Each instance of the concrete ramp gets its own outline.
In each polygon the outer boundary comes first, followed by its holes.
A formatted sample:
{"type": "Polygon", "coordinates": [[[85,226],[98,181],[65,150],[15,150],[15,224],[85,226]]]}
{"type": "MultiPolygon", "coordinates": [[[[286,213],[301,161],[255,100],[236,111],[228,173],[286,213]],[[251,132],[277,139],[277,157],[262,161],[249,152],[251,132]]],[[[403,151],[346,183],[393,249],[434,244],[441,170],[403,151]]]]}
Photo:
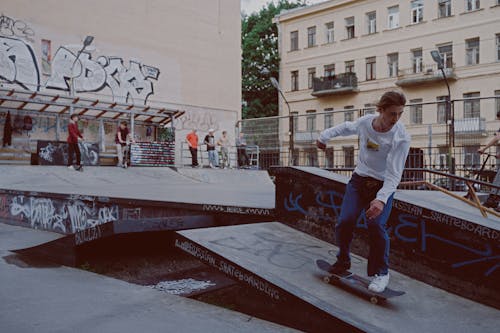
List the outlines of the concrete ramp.
{"type": "MultiPolygon", "coordinates": [[[[439,191],[398,190],[395,195],[392,211],[388,223],[388,231],[391,242],[391,268],[424,282],[474,300],[500,309],[500,229],[500,219],[490,214],[486,218],[481,215],[478,209],[439,191]]],[[[271,169],[270,173],[275,176],[276,188],[276,215],[278,220],[291,226],[333,244],[334,227],[340,214],[341,205],[348,178],[332,172],[310,167],[277,167],[271,169]]],[[[352,251],[367,258],[369,245],[367,220],[363,211],[357,219],[355,237],[352,244],[352,251]]]]}
{"type": "Polygon", "coordinates": [[[195,168],[179,168],[176,172],[191,180],[197,181],[205,183],[233,186],[237,184],[243,186],[257,186],[270,187],[274,188],[274,185],[267,171],[255,170],[223,169],[225,170],[217,169],[195,168]]]}
{"type": "Polygon", "coordinates": [[[234,170],[188,170],[165,168],[132,167],[127,169],[112,167],[85,167],[84,172],[76,172],[63,166],[0,166],[0,222],[66,234],[73,234],[83,231],[82,235],[76,235],[76,244],[99,238],[107,230],[100,230],[102,225],[113,221],[113,233],[121,233],[176,230],[269,220],[274,216],[275,198],[274,186],[266,172],[234,170]]]}
{"type": "MultiPolygon", "coordinates": [[[[374,305],[364,299],[325,283],[321,279],[323,273],[314,265],[317,259],[333,261],[337,247],[277,222],[264,223],[193,230],[178,231],[175,246],[181,249],[238,281],[251,287],[268,296],[270,304],[277,304],[281,311],[290,312],[289,320],[309,331],[325,332],[337,331],[401,332],[497,332],[500,324],[500,314],[498,310],[449,293],[412,279],[396,272],[392,272],[390,286],[395,289],[404,290],[408,294],[389,300],[385,305],[374,305]]],[[[354,256],[352,270],[358,274],[365,274],[366,260],[358,256],[354,256]]]]}

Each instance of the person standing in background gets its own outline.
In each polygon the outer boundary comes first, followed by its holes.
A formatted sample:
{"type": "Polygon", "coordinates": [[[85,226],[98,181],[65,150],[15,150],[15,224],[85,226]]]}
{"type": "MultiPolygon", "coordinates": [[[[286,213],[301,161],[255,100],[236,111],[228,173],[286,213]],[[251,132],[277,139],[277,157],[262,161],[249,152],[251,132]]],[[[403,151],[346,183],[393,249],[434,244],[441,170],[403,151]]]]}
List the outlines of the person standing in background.
{"type": "Polygon", "coordinates": [[[78,122],[78,114],[72,114],[68,126],[68,135],[67,139],[68,147],[68,168],[80,171],[82,170],[81,159],[81,153],[78,144],[78,140],[84,141],[83,137],[78,128],[77,122],[78,122]],[[76,167],[74,167],[73,162],[73,154],[76,158],[76,167]]]}
{"type": "Polygon", "coordinates": [[[247,145],[245,137],[243,132],[240,132],[238,139],[236,141],[237,150],[238,162],[239,167],[244,167],[249,165],[249,158],[246,151],[246,147],[247,145]]]}
{"type": "Polygon", "coordinates": [[[126,121],[122,121],[119,126],[115,137],[115,142],[118,158],[118,162],[117,166],[120,167],[126,167],[126,161],[124,164],[123,157],[125,152],[128,151],[127,143],[130,142],[134,142],[134,141],[130,136],[130,132],[127,126],[127,122],[126,121]]]}
{"type": "Polygon", "coordinates": [[[209,161],[209,166],[212,168],[217,168],[218,166],[218,160],[217,151],[215,150],[215,146],[214,129],[209,129],[209,131],[204,140],[204,142],[207,146],[207,149],[209,161]]]}
{"type": "Polygon", "coordinates": [[[222,166],[220,166],[224,169],[230,167],[229,154],[229,148],[230,144],[229,143],[229,139],[227,136],[227,131],[223,131],[221,136],[217,143],[217,145],[221,147],[222,166]]]}
{"type": "Polygon", "coordinates": [[[186,142],[188,143],[189,149],[191,154],[192,162],[191,166],[194,168],[199,166],[198,161],[197,155],[198,149],[198,137],[196,133],[196,129],[193,129],[186,137],[186,142]]]}

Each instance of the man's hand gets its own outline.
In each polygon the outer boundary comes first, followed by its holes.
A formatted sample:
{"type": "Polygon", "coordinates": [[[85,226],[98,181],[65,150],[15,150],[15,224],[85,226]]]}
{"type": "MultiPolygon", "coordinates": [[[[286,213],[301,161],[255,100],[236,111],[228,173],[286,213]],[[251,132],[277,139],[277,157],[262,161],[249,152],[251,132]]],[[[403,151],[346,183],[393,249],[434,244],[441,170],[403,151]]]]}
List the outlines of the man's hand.
{"type": "Polygon", "coordinates": [[[476,152],[478,152],[478,154],[484,154],[484,149],[480,149],[476,152]]]}
{"type": "Polygon", "coordinates": [[[326,148],[326,144],[322,143],[322,142],[318,140],[317,139],[316,144],[319,149],[325,150],[326,148]]]}
{"type": "Polygon", "coordinates": [[[370,206],[368,210],[366,212],[366,217],[369,219],[374,219],[378,217],[382,212],[384,208],[385,204],[381,201],[377,199],[374,199],[374,200],[370,202],[370,206]]]}

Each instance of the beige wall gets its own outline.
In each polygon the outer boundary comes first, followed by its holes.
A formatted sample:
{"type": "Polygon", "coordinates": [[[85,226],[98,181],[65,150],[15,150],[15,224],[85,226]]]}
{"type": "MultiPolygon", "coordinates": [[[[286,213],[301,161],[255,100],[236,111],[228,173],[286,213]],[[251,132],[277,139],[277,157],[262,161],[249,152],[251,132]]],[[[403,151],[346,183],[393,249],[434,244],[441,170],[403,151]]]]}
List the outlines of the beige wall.
{"type": "MultiPolygon", "coordinates": [[[[139,72],[135,77],[137,83],[143,86],[142,93],[127,95],[127,89],[112,89],[98,76],[79,81],[86,90],[96,90],[92,95],[136,104],[161,105],[186,111],[186,115],[177,121],[178,140],[184,137],[189,128],[196,127],[205,132],[210,127],[218,129],[228,129],[232,135],[235,122],[241,118],[241,85],[240,6],[239,1],[227,0],[144,0],[138,1],[120,0],[88,0],[84,1],[68,0],[11,0],[2,2],[3,23],[9,18],[15,22],[13,30],[2,25],[0,38],[10,37],[28,45],[33,52],[40,74],[40,90],[59,94],[61,90],[49,89],[47,83],[51,80],[61,84],[54,72],[63,71],[55,62],[58,50],[64,46],[75,55],[86,35],[92,35],[96,38],[89,49],[93,65],[102,67],[95,73],[102,74],[114,56],[123,59],[124,72],[132,68],[130,61],[138,63],[139,72]],[[50,40],[51,45],[52,69],[44,74],[42,66],[42,39],[50,40]],[[146,92],[151,86],[152,90],[148,97],[146,92]]],[[[16,84],[9,85],[3,80],[3,86],[34,90],[36,86],[16,84]]],[[[22,63],[19,56],[16,65],[19,75],[27,65],[22,63]]],[[[29,66],[24,80],[30,83],[29,66]]],[[[0,48],[0,55],[5,56],[7,51],[0,48]]],[[[79,65],[73,75],[79,75],[79,65]]]]}
{"type": "MultiPolygon", "coordinates": [[[[406,95],[408,100],[422,98],[424,102],[435,102],[437,96],[447,95],[446,87],[443,81],[409,87],[399,87],[395,85],[398,77],[388,77],[387,54],[397,52],[399,55],[399,70],[412,68],[411,49],[423,48],[423,65],[435,65],[429,52],[441,44],[452,42],[454,69],[457,80],[450,82],[451,94],[452,99],[462,98],[464,93],[479,92],[481,97],[492,96],[500,89],[500,63],[497,58],[495,35],[500,33],[500,6],[495,6],[496,0],[481,0],[481,10],[465,13],[465,0],[452,0],[452,16],[438,19],[437,1],[424,1],[424,15],[422,23],[410,25],[410,1],[377,0],[357,1],[343,1],[335,0],[284,13],[274,19],[279,27],[280,52],[282,60],[280,66],[280,81],[293,111],[303,114],[308,110],[323,112],[325,108],[343,109],[346,105],[352,105],[356,108],[363,108],[365,104],[375,102],[383,92],[392,89],[401,89],[406,95]],[[357,75],[359,92],[318,98],[311,95],[312,89],[308,89],[308,68],[315,68],[317,77],[323,76],[323,66],[334,63],[336,67],[336,73],[344,73],[344,61],[355,60],[355,71],[357,75]],[[480,37],[480,64],[471,66],[465,65],[465,39],[480,37]],[[387,8],[399,4],[400,19],[400,27],[393,30],[387,30],[387,8]],[[376,57],[376,80],[366,81],[366,57],[376,57]],[[377,20],[377,33],[367,35],[367,20],[365,14],[376,10],[377,20]],[[355,16],[355,38],[346,40],[344,18],[355,16]],[[327,45],[325,23],[332,21],[335,26],[335,41],[327,45]],[[307,48],[307,27],[316,26],[316,46],[307,48]],[[290,52],[290,31],[299,30],[299,50],[290,52]],[[291,71],[299,71],[299,91],[291,91],[291,71]]],[[[426,147],[428,143],[428,125],[433,123],[433,146],[445,143],[445,126],[436,125],[436,105],[423,107],[423,125],[409,125],[409,111],[404,115],[403,119],[413,137],[413,147],[426,147]]],[[[481,101],[481,117],[486,119],[488,131],[492,131],[499,126],[495,121],[495,106],[493,101],[481,101]]],[[[463,105],[457,103],[456,118],[463,118],[463,105]]],[[[323,115],[317,117],[317,130],[323,130],[323,115]]],[[[335,117],[335,125],[343,121],[342,114],[335,117]]],[[[299,130],[305,130],[305,116],[299,125],[299,130]]],[[[474,143],[486,143],[485,137],[478,137],[474,143]]],[[[281,114],[287,110],[282,103],[280,106],[281,114]]],[[[340,146],[349,140],[341,140],[340,146]]]]}

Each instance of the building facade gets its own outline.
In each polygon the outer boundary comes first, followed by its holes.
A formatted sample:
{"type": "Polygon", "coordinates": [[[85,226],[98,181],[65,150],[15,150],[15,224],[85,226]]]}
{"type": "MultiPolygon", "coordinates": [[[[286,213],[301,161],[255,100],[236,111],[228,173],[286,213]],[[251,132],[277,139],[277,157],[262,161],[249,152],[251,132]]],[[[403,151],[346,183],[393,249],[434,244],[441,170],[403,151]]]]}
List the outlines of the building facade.
{"type": "MultiPolygon", "coordinates": [[[[225,129],[234,141],[234,124],[241,116],[241,90],[240,3],[232,0],[142,1],[41,1],[17,0],[2,2],[2,14],[0,18],[0,88],[69,96],[70,80],[73,80],[75,96],[128,105],[141,105],[152,108],[185,111],[182,117],[175,120],[177,142],[183,141],[188,131],[196,127],[203,136],[211,127],[220,132],[225,129]],[[77,59],[77,54],[87,34],[93,36],[94,40],[77,59]]],[[[13,135],[21,137],[28,135],[31,140],[54,139],[55,117],[36,113],[33,117],[33,131],[13,135]]],[[[105,124],[106,144],[113,144],[118,119],[105,124]]],[[[90,118],[84,125],[84,136],[96,141],[98,128],[90,118]]],[[[4,103],[0,119],[0,139],[8,109],[4,103]]],[[[138,140],[145,140],[145,132],[138,126],[136,134],[138,140]]],[[[10,109],[12,117],[23,111],[10,109]]],[[[67,121],[68,113],[62,113],[63,123],[67,121]]]]}
{"type": "MultiPolygon", "coordinates": [[[[283,12],[273,20],[279,26],[280,70],[280,82],[295,118],[294,145],[297,151],[308,150],[321,130],[348,120],[353,120],[367,113],[375,111],[374,105],[383,92],[397,88],[405,93],[408,103],[402,118],[412,136],[412,147],[425,149],[426,164],[444,168],[447,162],[444,157],[451,147],[463,168],[476,167],[480,162],[477,150],[499,126],[495,116],[500,109],[500,100],[493,97],[500,96],[500,0],[449,0],[427,1],[422,0],[404,1],[382,0],[333,0],[315,5],[283,12]],[[444,72],[448,80],[451,94],[450,112],[447,113],[447,88],[441,71],[431,56],[433,50],[439,52],[444,61],[444,72]]],[[[331,141],[324,162],[318,161],[321,166],[347,166],[354,162],[357,140],[347,137],[331,141]]],[[[317,158],[300,155],[301,163],[318,163],[317,158]]],[[[280,115],[287,116],[289,112],[281,100],[280,115]]],[[[290,140],[284,133],[282,143],[286,146],[290,140]]],[[[281,132],[288,132],[287,124],[283,123],[281,132]]]]}

